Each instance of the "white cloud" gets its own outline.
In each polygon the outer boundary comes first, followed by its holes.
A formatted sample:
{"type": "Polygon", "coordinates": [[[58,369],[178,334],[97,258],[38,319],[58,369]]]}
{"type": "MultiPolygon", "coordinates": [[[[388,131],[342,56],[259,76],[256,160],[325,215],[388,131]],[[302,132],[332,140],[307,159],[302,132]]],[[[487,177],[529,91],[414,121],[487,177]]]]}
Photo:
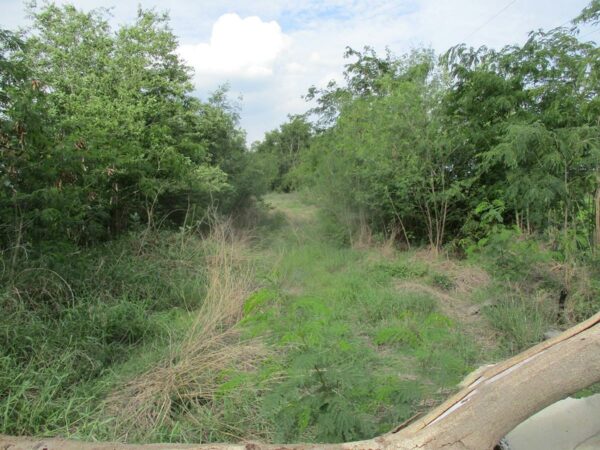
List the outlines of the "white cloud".
{"type": "Polygon", "coordinates": [[[181,46],[179,51],[182,57],[195,69],[196,75],[222,76],[236,78],[252,78],[269,76],[273,74],[273,66],[277,58],[289,44],[290,39],[282,31],[278,23],[274,21],[264,22],[257,16],[242,18],[238,14],[229,13],[221,16],[214,24],[209,42],[181,46]]]}
{"type": "MultiPolygon", "coordinates": [[[[371,45],[381,54],[387,45],[397,55],[416,47],[429,45],[439,53],[466,39],[468,45],[499,47],[524,40],[531,29],[554,27],[577,15],[591,0],[520,0],[498,14],[507,4],[508,0],[257,0],[204,0],[197,2],[186,0],[140,0],[133,2],[110,0],[55,0],[62,3],[69,1],[83,8],[114,5],[112,25],[130,23],[135,17],[137,3],[146,8],[169,9],[175,34],[179,37],[181,54],[196,71],[195,93],[203,98],[220,85],[229,81],[233,98],[242,93],[241,124],[248,132],[248,142],[263,138],[263,133],[278,126],[289,113],[301,113],[310,106],[300,98],[311,85],[324,86],[330,78],[342,79],[344,46],[360,49],[365,45],[371,45]]],[[[20,0],[0,0],[2,11],[8,11],[0,20],[7,28],[26,23],[20,0]]],[[[590,35],[589,39],[598,39],[598,35],[590,35]]]]}

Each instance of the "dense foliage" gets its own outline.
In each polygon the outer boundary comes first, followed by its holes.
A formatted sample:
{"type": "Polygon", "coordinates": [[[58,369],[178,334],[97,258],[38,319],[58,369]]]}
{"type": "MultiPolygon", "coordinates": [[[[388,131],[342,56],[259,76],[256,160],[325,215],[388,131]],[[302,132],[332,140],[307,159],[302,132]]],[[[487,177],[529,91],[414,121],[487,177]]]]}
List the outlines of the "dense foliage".
{"type": "Polygon", "coordinates": [[[237,105],[229,100],[224,86],[203,102],[193,95],[191,73],[176,54],[177,42],[164,15],[140,9],[134,23],[112,30],[105,11],[82,12],[71,5],[32,7],[32,27],[25,32],[0,31],[0,433],[71,436],[87,440],[185,442],[254,441],[335,442],[374,437],[438,404],[454,390],[459,379],[481,363],[504,358],[539,342],[550,328],[566,328],[600,309],[600,57],[597,44],[580,39],[578,26],[599,23],[600,0],[593,0],[569,28],[532,32],[527,42],[498,50],[455,46],[440,58],[425,48],[403,56],[348,49],[344,83],[310,88],[306,97],[314,106],[306,114],[293,116],[247,151],[237,105]],[[221,213],[254,220],[252,233],[223,220],[221,213]],[[264,203],[254,201],[272,189],[264,203]]]}
{"type": "Polygon", "coordinates": [[[253,148],[256,153],[256,158],[264,163],[262,177],[269,181],[269,189],[288,192],[296,186],[291,171],[299,162],[300,155],[308,149],[313,133],[312,126],[304,116],[291,116],[289,122],[284,123],[277,129],[266,133],[264,140],[256,143],[253,148]]]}
{"type": "Polygon", "coordinates": [[[250,178],[244,174],[247,157],[244,133],[238,128],[236,112],[228,104],[225,90],[217,91],[205,104],[192,96],[191,73],[176,54],[177,40],[168,27],[168,17],[140,9],[136,22],[111,31],[104,11],[85,13],[72,7],[51,5],[33,11],[33,27],[24,35],[1,31],[0,115],[2,163],[1,167],[0,216],[4,225],[0,237],[3,243],[66,238],[76,243],[93,242],[115,236],[139,223],[151,225],[166,218],[170,222],[181,223],[192,214],[202,215],[210,205],[230,208],[238,206],[253,193],[250,178]]]}
{"type": "Polygon", "coordinates": [[[128,361],[133,350],[154,346],[149,358],[160,358],[171,339],[178,340],[190,325],[188,311],[199,308],[207,288],[206,263],[216,245],[213,239],[201,239],[194,231],[208,232],[205,223],[220,215],[241,211],[268,187],[258,176],[259,163],[246,148],[244,132],[239,128],[237,107],[228,100],[226,87],[219,89],[204,102],[193,96],[192,75],[176,53],[178,42],[168,26],[168,16],[139,9],[136,21],[112,30],[105,10],[83,12],[70,5],[60,6],[51,3],[31,10],[32,26],[25,32],[0,31],[0,410],[0,433],[20,434],[74,432],[73,423],[97,410],[115,383],[109,379],[115,368],[128,361]]]}
{"type": "MultiPolygon", "coordinates": [[[[576,23],[595,20],[598,7],[593,2],[570,28],[531,32],[526,43],[495,50],[484,47],[476,49],[458,45],[437,59],[430,50],[419,50],[399,58],[388,52],[383,58],[367,47],[361,52],[348,49],[345,56],[354,60],[346,66],[344,87],[332,82],[324,89],[310,88],[307,98],[317,103],[307,116],[315,119],[316,134],[292,170],[293,178],[317,193],[349,240],[366,225],[373,231],[396,236],[408,245],[426,243],[437,249],[452,241],[465,249],[501,228],[514,226],[526,234],[548,234],[559,248],[589,249],[600,241],[600,193],[598,171],[600,166],[599,51],[597,44],[580,40],[576,23]]],[[[270,145],[271,136],[257,147],[270,145]]]]}

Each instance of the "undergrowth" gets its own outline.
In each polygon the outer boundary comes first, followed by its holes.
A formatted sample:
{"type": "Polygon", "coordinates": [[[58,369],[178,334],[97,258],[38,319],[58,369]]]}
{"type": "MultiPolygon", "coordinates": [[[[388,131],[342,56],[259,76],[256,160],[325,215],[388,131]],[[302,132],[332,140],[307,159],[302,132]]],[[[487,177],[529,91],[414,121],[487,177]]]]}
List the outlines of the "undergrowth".
{"type": "Polygon", "coordinates": [[[526,236],[517,230],[504,229],[487,238],[484,245],[473,246],[468,252],[470,262],[485,268],[494,275],[492,282],[477,292],[474,298],[484,304],[483,312],[489,319],[490,324],[500,332],[501,343],[506,355],[512,355],[542,341],[546,331],[565,329],[586,319],[600,310],[600,273],[596,255],[566,256],[535,236],[526,236]],[[561,297],[564,302],[561,307],[561,297]]]}
{"type": "Polygon", "coordinates": [[[479,365],[517,352],[540,341],[549,327],[565,327],[599,307],[590,266],[568,264],[538,244],[501,236],[472,251],[464,262],[421,251],[398,251],[375,244],[351,247],[330,237],[330,223],[323,224],[317,207],[305,205],[296,195],[270,195],[269,201],[276,209],[262,218],[257,214],[252,239],[227,223],[214,224],[212,234],[200,236],[191,231],[136,234],[94,249],[46,251],[14,261],[5,258],[2,275],[0,330],[0,433],[69,436],[83,439],[137,442],[233,442],[250,439],[271,442],[338,442],[369,438],[385,432],[418,413],[424,413],[448,397],[466,374],[479,365]],[[568,282],[569,298],[563,316],[558,316],[555,295],[568,282]],[[480,304],[481,316],[473,320],[470,306],[480,304]],[[481,329],[493,342],[479,341],[481,329]]]}
{"type": "Polygon", "coordinates": [[[64,248],[47,249],[35,255],[30,252],[27,257],[4,264],[0,325],[0,434],[49,434],[94,436],[103,429],[102,420],[97,421],[103,408],[102,402],[119,379],[113,372],[122,368],[125,374],[139,372],[139,367],[150,367],[161,359],[172,342],[180,341],[193,323],[189,312],[198,309],[206,296],[208,281],[206,259],[210,254],[208,243],[189,233],[147,232],[135,234],[93,249],[72,249],[67,253],[64,248]],[[137,367],[126,366],[133,359],[137,360],[137,367]]]}

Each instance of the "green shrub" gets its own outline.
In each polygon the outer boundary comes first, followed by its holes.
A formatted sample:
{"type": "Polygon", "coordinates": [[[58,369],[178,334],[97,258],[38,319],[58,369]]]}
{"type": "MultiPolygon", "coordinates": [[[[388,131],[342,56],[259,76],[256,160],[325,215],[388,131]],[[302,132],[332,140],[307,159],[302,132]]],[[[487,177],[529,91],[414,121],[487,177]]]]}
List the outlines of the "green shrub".
{"type": "Polygon", "coordinates": [[[431,282],[434,286],[439,288],[443,290],[449,291],[455,287],[455,283],[448,275],[441,273],[432,273],[430,276],[431,282]]]}
{"type": "Polygon", "coordinates": [[[257,291],[250,296],[246,301],[243,308],[244,315],[249,315],[253,313],[259,309],[263,310],[262,306],[268,306],[267,304],[277,298],[277,293],[271,290],[263,288],[257,291]]]}
{"type": "Polygon", "coordinates": [[[466,250],[471,259],[488,267],[498,277],[502,276],[508,280],[537,279],[548,276],[548,272],[543,272],[544,266],[551,262],[556,254],[542,247],[540,241],[523,235],[518,229],[501,229],[498,233],[491,234],[478,242],[478,244],[466,250]]]}

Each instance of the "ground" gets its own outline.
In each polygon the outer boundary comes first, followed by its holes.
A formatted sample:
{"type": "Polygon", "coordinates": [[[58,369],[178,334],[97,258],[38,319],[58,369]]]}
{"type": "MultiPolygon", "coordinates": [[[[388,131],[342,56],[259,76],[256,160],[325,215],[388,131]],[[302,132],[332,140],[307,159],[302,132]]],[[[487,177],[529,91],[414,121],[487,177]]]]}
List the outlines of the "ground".
{"type": "Polygon", "coordinates": [[[278,441],[340,441],[370,437],[388,431],[399,423],[436,405],[454,391],[462,378],[476,367],[497,357],[498,350],[494,332],[479,309],[480,298],[472,299],[472,293],[481,290],[490,280],[483,270],[423,251],[401,252],[386,242],[350,247],[337,244],[321,217],[318,207],[306,203],[300,194],[270,194],[265,200],[273,217],[281,222],[259,242],[256,258],[260,285],[250,300],[251,306],[240,325],[246,334],[263,339],[279,360],[263,365],[264,377],[277,374],[279,378],[260,399],[274,431],[267,439],[278,441]]]}
{"type": "MultiPolygon", "coordinates": [[[[48,344],[25,369],[16,365],[17,357],[0,358],[0,363],[11,363],[0,380],[10,394],[0,399],[1,433],[16,435],[59,436],[91,441],[152,442],[232,442],[250,440],[269,442],[338,442],[369,438],[386,432],[416,415],[425,413],[457,390],[461,380],[475,368],[508,356],[488,317],[489,291],[498,297],[503,292],[489,290],[490,276],[482,268],[423,250],[402,251],[394,243],[374,235],[349,246],[324,211],[298,194],[268,194],[254,229],[239,228],[226,221],[213,226],[210,233],[194,230],[147,233],[106,246],[99,259],[89,258],[88,269],[74,273],[73,279],[90,276],[80,283],[95,297],[80,296],[60,312],[55,326],[48,326],[44,318],[18,313],[5,319],[4,329],[13,333],[14,354],[32,342],[48,344]],[[110,287],[108,292],[90,289],[96,284],[110,287]]],[[[519,346],[528,347],[541,333],[532,331],[530,316],[524,316],[519,346]]],[[[506,308],[506,322],[512,325],[520,310],[506,308]]]]}

